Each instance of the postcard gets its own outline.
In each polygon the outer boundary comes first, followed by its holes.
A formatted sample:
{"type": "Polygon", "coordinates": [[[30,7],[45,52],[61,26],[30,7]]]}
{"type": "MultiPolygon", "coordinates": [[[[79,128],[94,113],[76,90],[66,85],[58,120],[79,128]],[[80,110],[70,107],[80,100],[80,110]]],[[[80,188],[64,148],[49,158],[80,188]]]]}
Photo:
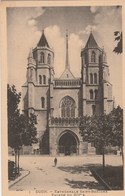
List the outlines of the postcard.
{"type": "Polygon", "coordinates": [[[2,116],[1,120],[2,130],[2,195],[13,196],[23,195],[24,196],[66,196],[111,195],[124,194],[124,127],[123,119],[124,97],[124,45],[124,17],[125,5],[123,1],[98,1],[15,1],[1,2],[0,6],[1,12],[1,66],[1,84],[2,116]]]}

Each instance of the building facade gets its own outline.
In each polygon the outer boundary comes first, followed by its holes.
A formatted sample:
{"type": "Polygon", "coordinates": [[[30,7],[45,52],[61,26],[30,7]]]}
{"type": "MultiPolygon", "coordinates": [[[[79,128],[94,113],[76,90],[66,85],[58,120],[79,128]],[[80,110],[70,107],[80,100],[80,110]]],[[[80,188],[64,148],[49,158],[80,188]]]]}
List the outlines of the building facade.
{"type": "Polygon", "coordinates": [[[109,67],[107,63],[107,60],[105,51],[99,47],[91,31],[87,42],[85,46],[81,51],[81,77],[77,78],[71,73],[70,66],[68,56],[68,33],[66,36],[66,62],[64,71],[59,78],[55,78],[54,63],[54,51],[50,47],[48,43],[45,35],[43,30],[42,35],[37,45],[34,49],[30,51],[28,59],[27,72],[27,79],[26,83],[22,86],[23,90],[23,109],[24,113],[29,114],[33,112],[37,115],[37,131],[39,142],[38,144],[33,146],[27,153],[34,153],[56,155],[80,155],[84,153],[95,153],[95,148],[90,144],[83,141],[81,136],[79,133],[79,128],[80,118],[86,115],[91,116],[95,114],[109,113],[113,109],[112,90],[112,86],[109,82],[109,67]]]}

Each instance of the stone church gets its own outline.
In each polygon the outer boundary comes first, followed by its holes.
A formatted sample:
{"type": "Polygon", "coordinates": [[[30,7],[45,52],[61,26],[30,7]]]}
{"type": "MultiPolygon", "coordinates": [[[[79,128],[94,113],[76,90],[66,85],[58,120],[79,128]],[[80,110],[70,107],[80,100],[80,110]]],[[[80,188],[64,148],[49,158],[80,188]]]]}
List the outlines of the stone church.
{"type": "Polygon", "coordinates": [[[30,51],[28,59],[26,83],[22,87],[23,91],[22,95],[23,101],[23,112],[27,114],[34,113],[37,115],[37,131],[39,142],[31,147],[23,147],[23,154],[49,154],[53,156],[58,155],[81,155],[84,153],[95,153],[95,149],[93,145],[89,143],[83,142],[81,135],[79,133],[79,128],[80,118],[85,115],[89,115],[90,116],[95,114],[108,113],[113,109],[112,90],[112,86],[109,81],[109,67],[107,63],[107,60],[105,51],[99,47],[94,37],[92,32],[91,32],[87,41],[84,48],[81,49],[81,75],[79,78],[74,76],[71,71],[69,62],[68,51],[68,35],[66,32],[66,59],[64,67],[64,71],[59,78],[55,78],[54,61],[54,52],[50,46],[45,35],[44,30],[38,43],[34,49],[30,51]]]}

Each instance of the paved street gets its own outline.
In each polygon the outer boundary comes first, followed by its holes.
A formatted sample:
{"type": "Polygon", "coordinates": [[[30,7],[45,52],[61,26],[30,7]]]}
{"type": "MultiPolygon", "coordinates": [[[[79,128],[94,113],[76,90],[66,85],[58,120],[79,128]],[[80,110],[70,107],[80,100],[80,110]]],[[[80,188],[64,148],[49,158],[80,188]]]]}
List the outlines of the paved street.
{"type": "MultiPolygon", "coordinates": [[[[90,165],[101,164],[102,162],[102,156],[97,156],[89,155],[91,156],[75,157],[57,157],[58,161],[57,165],[58,166],[54,167],[54,157],[35,156],[21,156],[20,159],[20,165],[23,169],[31,171],[29,172],[31,173],[9,189],[11,190],[15,190],[19,191],[26,190],[53,190],[57,189],[58,190],[77,189],[77,188],[81,189],[100,190],[104,190],[104,187],[96,181],[96,180],[92,175],[88,167],[90,165]]],[[[111,165],[117,166],[122,164],[122,160],[120,156],[112,156],[108,155],[107,157],[106,155],[106,164],[111,165]]],[[[13,157],[9,157],[9,159],[13,160],[15,158],[13,157]]]]}

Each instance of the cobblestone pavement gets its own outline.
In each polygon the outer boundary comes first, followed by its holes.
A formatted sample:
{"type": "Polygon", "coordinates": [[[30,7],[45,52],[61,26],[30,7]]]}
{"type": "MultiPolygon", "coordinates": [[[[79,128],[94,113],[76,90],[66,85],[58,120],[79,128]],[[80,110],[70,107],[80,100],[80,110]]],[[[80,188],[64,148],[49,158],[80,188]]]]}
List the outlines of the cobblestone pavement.
{"type": "MultiPolygon", "coordinates": [[[[71,190],[75,189],[92,190],[104,190],[104,187],[100,184],[97,181],[92,175],[89,169],[89,166],[93,167],[94,165],[101,164],[102,162],[102,156],[93,155],[89,156],[75,157],[57,157],[58,160],[56,168],[54,165],[54,157],[34,156],[21,156],[20,159],[20,165],[22,168],[30,171],[30,174],[14,185],[9,189],[11,190],[15,190],[19,191],[28,190],[66,190],[71,189],[71,190]]],[[[110,165],[114,165],[114,166],[122,164],[122,160],[120,156],[112,156],[108,155],[107,157],[106,155],[106,164],[110,165]]],[[[10,160],[14,159],[14,157],[9,157],[10,160]]]]}

